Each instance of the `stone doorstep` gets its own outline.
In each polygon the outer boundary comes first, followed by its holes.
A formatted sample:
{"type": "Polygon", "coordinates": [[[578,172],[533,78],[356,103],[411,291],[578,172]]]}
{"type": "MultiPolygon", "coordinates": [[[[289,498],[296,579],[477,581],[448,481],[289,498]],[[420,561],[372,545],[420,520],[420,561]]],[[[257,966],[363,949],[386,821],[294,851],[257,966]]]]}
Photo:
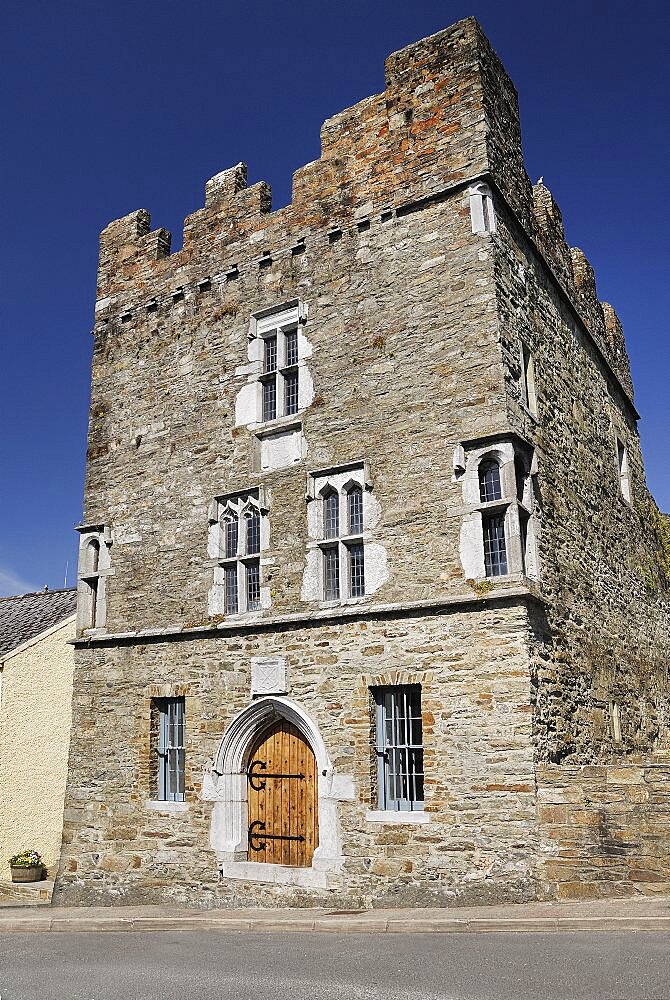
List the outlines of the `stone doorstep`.
{"type": "Polygon", "coordinates": [[[10,880],[0,879],[0,907],[13,906],[46,906],[50,905],[54,888],[54,881],[48,879],[30,883],[15,883],[10,880]]]}

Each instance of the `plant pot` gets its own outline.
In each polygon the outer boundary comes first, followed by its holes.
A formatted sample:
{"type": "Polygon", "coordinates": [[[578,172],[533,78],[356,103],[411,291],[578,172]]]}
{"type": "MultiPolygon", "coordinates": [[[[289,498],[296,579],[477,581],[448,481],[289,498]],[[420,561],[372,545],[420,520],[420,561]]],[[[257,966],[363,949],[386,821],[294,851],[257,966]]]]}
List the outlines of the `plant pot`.
{"type": "Polygon", "coordinates": [[[25,883],[41,881],[44,876],[43,865],[37,865],[29,867],[10,866],[11,874],[11,879],[13,883],[25,883]]]}

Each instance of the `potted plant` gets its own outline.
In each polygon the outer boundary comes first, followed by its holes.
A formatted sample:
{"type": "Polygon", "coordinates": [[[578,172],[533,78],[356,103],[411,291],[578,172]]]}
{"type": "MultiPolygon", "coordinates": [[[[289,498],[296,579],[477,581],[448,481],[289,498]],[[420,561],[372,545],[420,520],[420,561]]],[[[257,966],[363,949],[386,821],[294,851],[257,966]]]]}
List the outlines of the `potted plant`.
{"type": "Polygon", "coordinates": [[[35,882],[43,879],[43,865],[41,856],[36,850],[25,850],[13,856],[9,860],[12,882],[17,883],[35,882]]]}

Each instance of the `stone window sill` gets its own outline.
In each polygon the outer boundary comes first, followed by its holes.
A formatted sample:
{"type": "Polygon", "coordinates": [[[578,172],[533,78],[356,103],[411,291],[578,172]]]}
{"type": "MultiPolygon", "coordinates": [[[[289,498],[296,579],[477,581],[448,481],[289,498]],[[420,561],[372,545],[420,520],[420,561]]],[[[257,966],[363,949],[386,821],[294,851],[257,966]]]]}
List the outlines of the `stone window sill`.
{"type": "Polygon", "coordinates": [[[397,811],[393,810],[373,811],[371,810],[366,812],[365,818],[367,822],[374,823],[410,825],[418,825],[430,823],[432,819],[431,815],[422,810],[412,811],[397,811]]]}
{"type": "Polygon", "coordinates": [[[171,815],[188,812],[190,808],[190,803],[183,801],[145,800],[145,807],[150,810],[171,815]]]}

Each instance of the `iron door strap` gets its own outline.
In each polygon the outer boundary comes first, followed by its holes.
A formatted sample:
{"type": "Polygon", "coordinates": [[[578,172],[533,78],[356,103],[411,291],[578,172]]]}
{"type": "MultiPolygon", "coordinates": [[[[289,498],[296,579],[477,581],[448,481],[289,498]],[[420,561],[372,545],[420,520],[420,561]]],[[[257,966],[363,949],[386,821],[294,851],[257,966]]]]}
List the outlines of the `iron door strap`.
{"type": "Polygon", "coordinates": [[[284,835],[270,834],[265,832],[265,822],[257,820],[250,824],[248,831],[248,839],[249,847],[255,851],[262,851],[266,846],[266,841],[271,840],[278,840],[304,842],[305,839],[303,835],[284,835]],[[254,841],[263,841],[255,844],[254,841]]]}
{"type": "Polygon", "coordinates": [[[266,761],[254,760],[249,767],[247,773],[248,780],[250,785],[253,790],[258,791],[265,789],[266,785],[266,779],[270,778],[277,779],[298,779],[303,780],[305,776],[301,773],[268,773],[258,774],[256,770],[265,772],[267,765],[266,761]]]}

